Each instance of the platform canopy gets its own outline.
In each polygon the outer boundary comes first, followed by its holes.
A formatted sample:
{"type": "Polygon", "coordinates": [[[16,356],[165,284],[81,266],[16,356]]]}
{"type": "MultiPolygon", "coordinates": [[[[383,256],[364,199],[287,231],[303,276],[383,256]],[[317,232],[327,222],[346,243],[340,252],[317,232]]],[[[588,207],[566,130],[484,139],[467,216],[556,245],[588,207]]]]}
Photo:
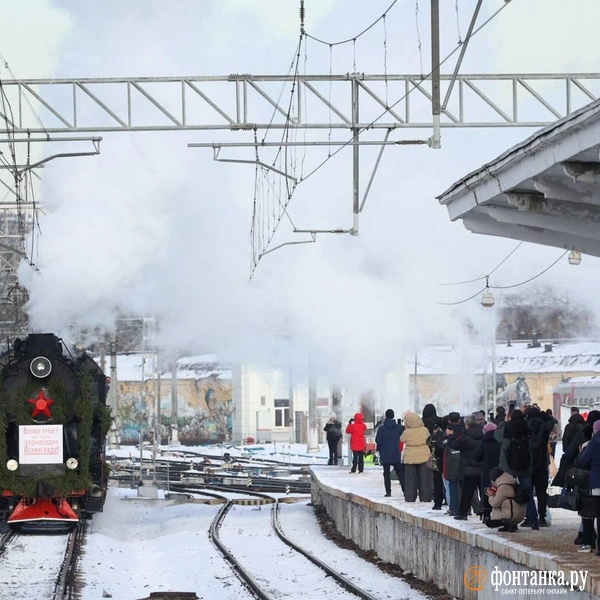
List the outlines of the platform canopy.
{"type": "Polygon", "coordinates": [[[460,179],[438,198],[441,204],[446,205],[452,221],[462,219],[466,228],[475,233],[498,236],[572,250],[600,257],[600,99],[537,132],[484,166],[460,179]]]}

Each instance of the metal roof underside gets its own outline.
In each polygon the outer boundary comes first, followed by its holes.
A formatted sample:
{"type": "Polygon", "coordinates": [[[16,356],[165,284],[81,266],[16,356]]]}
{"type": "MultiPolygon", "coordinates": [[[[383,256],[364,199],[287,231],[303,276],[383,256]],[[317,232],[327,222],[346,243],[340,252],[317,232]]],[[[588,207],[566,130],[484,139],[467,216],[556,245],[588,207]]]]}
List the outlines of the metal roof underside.
{"type": "Polygon", "coordinates": [[[600,99],[541,130],[487,164],[458,181],[437,199],[446,206],[451,220],[462,219],[466,228],[475,233],[498,236],[572,250],[600,257],[600,99]]]}

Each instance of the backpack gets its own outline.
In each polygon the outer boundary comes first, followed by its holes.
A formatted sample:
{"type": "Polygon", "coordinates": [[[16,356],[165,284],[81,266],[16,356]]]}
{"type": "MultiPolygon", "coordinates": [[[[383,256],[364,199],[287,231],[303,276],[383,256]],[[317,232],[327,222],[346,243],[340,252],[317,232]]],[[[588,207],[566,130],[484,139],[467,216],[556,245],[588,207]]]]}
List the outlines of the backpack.
{"type": "Polygon", "coordinates": [[[330,435],[333,441],[339,441],[342,437],[342,433],[341,428],[338,424],[334,424],[330,431],[330,435]]]}
{"type": "Polygon", "coordinates": [[[524,505],[528,503],[530,499],[530,494],[527,490],[523,488],[518,485],[514,485],[514,501],[520,505],[524,505]]]}
{"type": "Polygon", "coordinates": [[[542,437],[543,429],[543,425],[539,424],[538,426],[531,430],[531,436],[529,440],[529,446],[531,453],[533,467],[537,468],[541,467],[544,463],[545,454],[544,451],[545,450],[542,437]]]}
{"type": "Polygon", "coordinates": [[[509,445],[506,451],[506,459],[509,467],[516,471],[521,471],[530,468],[531,460],[529,442],[528,438],[513,438],[510,439],[509,445]]]}

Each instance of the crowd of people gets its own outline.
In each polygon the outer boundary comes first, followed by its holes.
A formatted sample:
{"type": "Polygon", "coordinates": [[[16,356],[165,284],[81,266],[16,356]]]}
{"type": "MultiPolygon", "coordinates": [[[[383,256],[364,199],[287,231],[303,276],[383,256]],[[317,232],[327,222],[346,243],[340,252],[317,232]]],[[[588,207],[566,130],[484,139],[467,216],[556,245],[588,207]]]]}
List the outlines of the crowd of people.
{"type": "MultiPolygon", "coordinates": [[[[566,487],[577,498],[574,507],[582,520],[575,542],[579,552],[591,552],[600,547],[600,411],[590,411],[584,419],[575,406],[562,436],[563,450],[557,474],[551,477],[549,470],[560,433],[559,424],[549,409],[544,411],[534,404],[507,411],[502,407],[487,418],[483,410],[462,416],[456,411],[440,418],[433,404],[426,404],[421,416],[408,410],[399,420],[392,409],[388,409],[376,426],[375,444],[383,473],[385,496],[392,497],[392,468],[401,486],[406,502],[433,502],[433,510],[447,510],[446,514],[461,522],[467,520],[471,514],[477,516],[489,527],[505,532],[515,532],[525,527],[535,530],[550,526],[548,506],[548,485],[566,487]],[[572,482],[576,470],[577,481],[572,482]]],[[[363,473],[366,442],[364,417],[358,412],[346,426],[353,458],[350,473],[363,473]]],[[[337,464],[337,449],[342,427],[334,416],[325,428],[330,450],[330,464],[337,464]]]]}

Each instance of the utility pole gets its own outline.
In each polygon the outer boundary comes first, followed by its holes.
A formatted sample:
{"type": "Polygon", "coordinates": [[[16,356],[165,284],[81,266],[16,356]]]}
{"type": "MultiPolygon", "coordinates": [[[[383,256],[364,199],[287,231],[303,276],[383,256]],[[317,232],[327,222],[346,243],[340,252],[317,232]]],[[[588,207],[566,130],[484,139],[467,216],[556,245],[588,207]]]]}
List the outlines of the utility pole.
{"type": "Polygon", "coordinates": [[[315,452],[319,450],[318,437],[318,417],[317,404],[316,383],[314,375],[314,370],[312,357],[312,353],[309,349],[309,363],[308,367],[309,371],[308,375],[309,393],[309,420],[308,443],[308,452],[315,452]]]}
{"type": "Polygon", "coordinates": [[[430,146],[434,149],[441,149],[441,122],[440,118],[441,112],[440,87],[440,48],[439,43],[440,39],[439,22],[439,0],[431,0],[431,57],[432,63],[431,67],[432,77],[432,110],[433,132],[430,142],[430,146]]]}
{"type": "Polygon", "coordinates": [[[359,100],[359,87],[358,74],[354,72],[352,82],[352,121],[353,125],[352,129],[353,139],[353,225],[351,231],[352,235],[358,235],[359,231],[359,223],[358,216],[360,211],[359,192],[360,194],[359,177],[359,158],[360,154],[359,139],[360,123],[359,100]]]}
{"type": "Polygon", "coordinates": [[[494,415],[496,407],[497,379],[496,374],[496,324],[495,309],[496,308],[492,307],[492,313],[491,317],[492,323],[492,387],[492,394],[491,409],[492,415],[494,415]]]}
{"type": "Polygon", "coordinates": [[[177,355],[174,354],[172,364],[171,391],[172,404],[171,421],[171,440],[173,444],[179,443],[178,434],[178,417],[177,394],[177,355]]]}
{"type": "Polygon", "coordinates": [[[289,406],[289,442],[292,444],[296,442],[295,431],[296,426],[294,408],[294,384],[293,349],[292,336],[288,334],[286,337],[288,344],[288,384],[289,406]]]}
{"type": "Polygon", "coordinates": [[[141,486],[142,480],[143,471],[142,466],[143,462],[144,420],[148,416],[145,412],[146,405],[145,390],[145,317],[142,320],[142,343],[141,366],[141,377],[140,400],[140,418],[139,422],[140,446],[140,465],[139,480],[141,486]]]}
{"type": "Polygon", "coordinates": [[[156,355],[156,363],[157,367],[156,372],[157,375],[156,380],[156,392],[157,414],[158,442],[159,444],[162,442],[161,427],[161,383],[160,360],[158,349],[156,355]]]}
{"type": "Polygon", "coordinates": [[[119,420],[118,413],[119,409],[118,394],[117,361],[117,344],[116,333],[113,331],[111,335],[109,348],[110,358],[110,379],[109,402],[113,418],[111,426],[111,433],[109,441],[112,445],[118,445],[120,441],[119,430],[119,420]]]}
{"type": "Polygon", "coordinates": [[[415,349],[414,368],[414,389],[413,394],[414,392],[413,403],[413,410],[417,415],[419,412],[419,397],[417,380],[418,370],[418,353],[415,349]]]}

